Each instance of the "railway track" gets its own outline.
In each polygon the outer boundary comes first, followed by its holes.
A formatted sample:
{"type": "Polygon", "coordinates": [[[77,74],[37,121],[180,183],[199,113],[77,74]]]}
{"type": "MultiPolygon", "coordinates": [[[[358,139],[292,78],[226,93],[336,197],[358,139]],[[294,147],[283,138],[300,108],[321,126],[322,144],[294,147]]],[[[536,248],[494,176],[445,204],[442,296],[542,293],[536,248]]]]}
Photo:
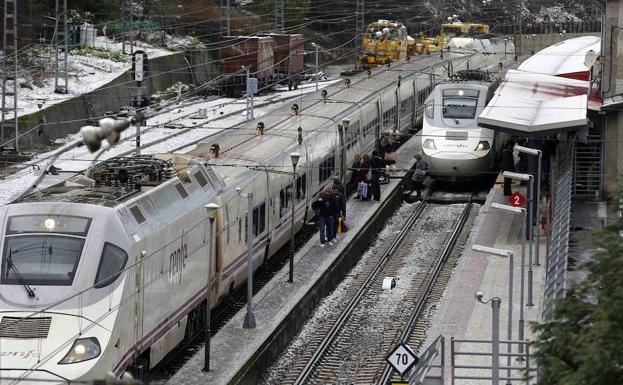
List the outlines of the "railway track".
{"type": "Polygon", "coordinates": [[[272,376],[263,384],[330,384],[339,383],[362,384],[385,384],[391,377],[391,372],[385,363],[385,356],[399,342],[408,341],[410,346],[418,347],[425,338],[427,311],[431,304],[439,299],[449,279],[458,255],[455,248],[466,239],[463,231],[472,211],[472,202],[456,205],[433,204],[426,200],[413,208],[409,216],[400,226],[401,230],[388,238],[378,252],[371,256],[342,295],[342,301],[336,306],[340,309],[328,313],[321,323],[314,325],[313,333],[295,355],[295,359],[277,376],[272,376]],[[382,281],[385,276],[398,277],[396,288],[390,291],[382,291],[382,281]]]}

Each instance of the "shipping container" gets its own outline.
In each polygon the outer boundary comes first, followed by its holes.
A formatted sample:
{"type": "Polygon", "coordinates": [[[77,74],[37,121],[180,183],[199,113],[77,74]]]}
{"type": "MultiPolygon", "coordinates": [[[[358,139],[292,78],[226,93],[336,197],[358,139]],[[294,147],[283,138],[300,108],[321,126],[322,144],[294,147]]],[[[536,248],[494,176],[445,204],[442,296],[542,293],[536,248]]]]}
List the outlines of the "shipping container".
{"type": "Polygon", "coordinates": [[[250,77],[256,77],[261,88],[271,83],[274,71],[274,41],[271,37],[248,36],[240,36],[238,37],[224,37],[220,50],[220,67],[222,75],[227,75],[221,83],[221,89],[228,94],[235,96],[240,96],[246,90],[246,69],[248,68],[250,72],[250,77]]]}
{"type": "Polygon", "coordinates": [[[257,36],[270,37],[274,39],[274,58],[275,76],[276,82],[296,87],[302,79],[303,66],[304,60],[304,39],[302,34],[261,34],[257,36]]]}

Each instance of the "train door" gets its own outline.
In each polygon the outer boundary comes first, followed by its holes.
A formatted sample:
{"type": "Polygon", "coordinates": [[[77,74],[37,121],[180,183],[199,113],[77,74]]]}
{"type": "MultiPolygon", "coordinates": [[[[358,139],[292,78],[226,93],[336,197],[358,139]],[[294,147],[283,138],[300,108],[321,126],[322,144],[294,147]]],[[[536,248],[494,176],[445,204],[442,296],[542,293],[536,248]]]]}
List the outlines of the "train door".
{"type": "Polygon", "coordinates": [[[340,177],[343,183],[345,180],[345,175],[347,164],[346,166],[347,152],[347,145],[348,139],[346,130],[343,129],[341,125],[338,125],[339,145],[339,168],[338,172],[340,177]]]}
{"type": "Polygon", "coordinates": [[[265,183],[264,206],[264,210],[258,210],[258,225],[259,227],[262,222],[264,223],[264,228],[266,232],[266,236],[263,261],[261,263],[265,260],[270,256],[269,251],[270,245],[272,238],[273,234],[271,224],[272,226],[271,215],[272,211],[270,206],[272,201],[271,196],[271,178],[276,179],[267,169],[264,174],[265,174],[265,183]],[[259,217],[259,215],[263,215],[263,219],[259,217]]]}
{"type": "Polygon", "coordinates": [[[379,97],[377,104],[377,115],[378,119],[377,123],[374,127],[374,139],[373,141],[380,137],[380,132],[381,126],[383,123],[383,116],[382,101],[382,97],[379,97]]]}
{"type": "Polygon", "coordinates": [[[411,128],[414,129],[416,127],[419,116],[419,111],[418,107],[419,101],[419,96],[417,84],[418,77],[416,77],[412,82],[413,91],[413,95],[412,102],[410,107],[413,111],[412,115],[411,124],[411,128]]]}
{"type": "MultiPolygon", "coordinates": [[[[134,322],[135,339],[137,342],[142,340],[143,335],[144,313],[144,294],[145,284],[144,280],[145,258],[147,254],[147,243],[146,239],[141,239],[137,242],[136,249],[136,262],[134,267],[135,279],[135,297],[134,322]]],[[[142,349],[141,345],[137,345],[140,353],[142,349]]]]}
{"type": "Polygon", "coordinates": [[[395,92],[395,108],[396,114],[395,112],[394,126],[392,131],[396,133],[398,132],[400,128],[401,114],[400,102],[401,98],[400,97],[401,95],[400,90],[401,82],[400,75],[397,82],[397,86],[395,92]]]}

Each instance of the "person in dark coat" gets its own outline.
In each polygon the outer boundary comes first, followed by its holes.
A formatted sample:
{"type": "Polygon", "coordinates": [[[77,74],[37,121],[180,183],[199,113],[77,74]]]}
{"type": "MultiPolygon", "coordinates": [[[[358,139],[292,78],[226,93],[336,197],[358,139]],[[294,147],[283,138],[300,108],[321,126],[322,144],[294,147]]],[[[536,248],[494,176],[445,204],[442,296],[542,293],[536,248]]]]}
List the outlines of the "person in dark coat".
{"type": "Polygon", "coordinates": [[[373,201],[380,201],[380,178],[382,174],[385,170],[385,163],[382,157],[380,157],[376,150],[372,152],[372,157],[370,161],[371,177],[371,184],[370,188],[373,201]]]}
{"type": "Polygon", "coordinates": [[[326,243],[332,244],[333,238],[333,222],[332,209],[333,209],[331,201],[332,201],[330,191],[326,191],[321,193],[317,200],[313,203],[312,208],[316,211],[319,218],[320,226],[319,232],[320,240],[320,247],[325,247],[326,243]]]}
{"type": "Polygon", "coordinates": [[[346,207],[346,202],[345,197],[339,190],[335,183],[332,187],[332,194],[335,202],[335,206],[333,211],[334,223],[333,229],[334,229],[333,233],[336,240],[338,239],[337,236],[338,232],[337,232],[339,224],[339,217],[345,217],[346,207]]]}
{"type": "Polygon", "coordinates": [[[333,182],[333,186],[336,187],[339,192],[344,196],[346,195],[346,191],[345,187],[341,182],[341,181],[340,177],[335,176],[331,178],[333,182]]]}
{"type": "Polygon", "coordinates": [[[385,150],[382,141],[382,137],[380,137],[376,139],[373,153],[376,152],[378,156],[382,157],[380,158],[383,159],[384,159],[385,155],[385,150]]]}
{"type": "Polygon", "coordinates": [[[424,188],[424,181],[425,183],[428,167],[427,161],[423,160],[422,155],[419,153],[415,155],[416,161],[414,172],[412,179],[414,186],[414,190],[416,190],[417,195],[417,199],[421,199],[421,192],[424,188]]]}
{"type": "MultiPolygon", "coordinates": [[[[503,149],[502,153],[501,164],[502,171],[509,171],[513,172],[515,171],[513,154],[513,150],[509,145],[503,149]]],[[[512,193],[511,185],[512,181],[511,178],[504,178],[504,195],[509,197],[512,193]]]]}

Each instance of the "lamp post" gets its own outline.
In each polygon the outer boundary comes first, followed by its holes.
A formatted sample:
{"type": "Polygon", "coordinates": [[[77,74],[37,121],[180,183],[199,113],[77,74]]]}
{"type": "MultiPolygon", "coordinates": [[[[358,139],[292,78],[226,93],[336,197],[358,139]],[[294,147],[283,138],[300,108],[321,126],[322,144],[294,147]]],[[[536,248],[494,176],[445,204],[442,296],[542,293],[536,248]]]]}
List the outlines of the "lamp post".
{"type": "Polygon", "coordinates": [[[508,40],[506,37],[504,40],[504,59],[506,62],[507,58],[507,46],[508,40]]]}
{"type": "Polygon", "coordinates": [[[511,373],[512,333],[512,321],[513,299],[513,273],[514,257],[513,251],[494,248],[478,245],[474,245],[471,250],[497,256],[505,257],[509,257],[509,275],[508,279],[509,283],[508,288],[508,309],[507,332],[507,337],[508,341],[507,348],[507,371],[508,383],[510,384],[511,373]]]}
{"type": "Polygon", "coordinates": [[[528,200],[527,204],[528,220],[524,230],[525,238],[528,238],[529,244],[529,253],[528,276],[528,302],[526,306],[534,306],[532,298],[533,279],[532,260],[532,253],[533,247],[532,240],[532,206],[533,202],[532,195],[534,180],[533,176],[529,174],[522,174],[508,171],[504,171],[503,176],[511,179],[529,182],[528,200]]]}
{"type": "Polygon", "coordinates": [[[478,302],[485,304],[491,302],[492,308],[492,381],[491,385],[499,385],[499,316],[501,301],[500,297],[493,297],[487,301],[483,301],[484,292],[479,291],[474,294],[478,302]]]}
{"type": "MultiPolygon", "coordinates": [[[[537,240],[536,244],[535,257],[534,265],[540,265],[539,257],[540,253],[540,236],[541,234],[539,221],[538,221],[540,201],[541,175],[542,155],[542,151],[540,150],[517,145],[514,147],[521,153],[523,153],[538,157],[537,171],[536,194],[536,206],[533,210],[533,214],[536,213],[537,217],[536,236],[537,240]]],[[[530,229],[532,229],[532,220],[530,222],[530,229]]],[[[532,239],[532,230],[530,235],[532,239]]]]}
{"type": "Polygon", "coordinates": [[[321,48],[317,44],[312,42],[311,44],[315,49],[315,73],[316,71],[315,80],[315,90],[318,91],[319,87],[318,87],[319,67],[319,48],[321,48]]]}
{"type": "Polygon", "coordinates": [[[211,331],[210,327],[211,319],[211,285],[212,277],[211,270],[213,259],[214,241],[214,235],[213,228],[215,217],[220,206],[214,203],[210,203],[203,207],[205,207],[209,221],[209,242],[208,246],[209,248],[207,266],[207,284],[206,307],[206,313],[205,317],[206,319],[204,339],[205,337],[205,343],[204,366],[203,371],[210,371],[210,345],[211,331]]]}
{"type": "MultiPolygon", "coordinates": [[[[520,286],[520,302],[518,328],[518,339],[523,342],[524,338],[524,302],[525,280],[525,246],[527,215],[527,209],[496,203],[492,203],[491,207],[494,208],[510,212],[514,214],[523,214],[523,224],[521,248],[520,286]]],[[[519,352],[523,354],[523,345],[519,344],[519,352]]]]}
{"type": "Polygon", "coordinates": [[[253,193],[250,192],[246,194],[247,200],[247,312],[246,312],[243,324],[243,328],[255,328],[256,324],[252,308],[253,262],[253,241],[252,224],[253,202],[253,193]]]}
{"type": "Polygon", "coordinates": [[[294,240],[295,226],[294,228],[295,210],[295,200],[296,178],[297,176],[296,171],[296,167],[298,163],[300,157],[300,153],[291,153],[290,156],[293,169],[293,176],[291,192],[291,239],[290,244],[289,267],[289,274],[288,283],[293,283],[294,254],[295,254],[294,240]]]}

